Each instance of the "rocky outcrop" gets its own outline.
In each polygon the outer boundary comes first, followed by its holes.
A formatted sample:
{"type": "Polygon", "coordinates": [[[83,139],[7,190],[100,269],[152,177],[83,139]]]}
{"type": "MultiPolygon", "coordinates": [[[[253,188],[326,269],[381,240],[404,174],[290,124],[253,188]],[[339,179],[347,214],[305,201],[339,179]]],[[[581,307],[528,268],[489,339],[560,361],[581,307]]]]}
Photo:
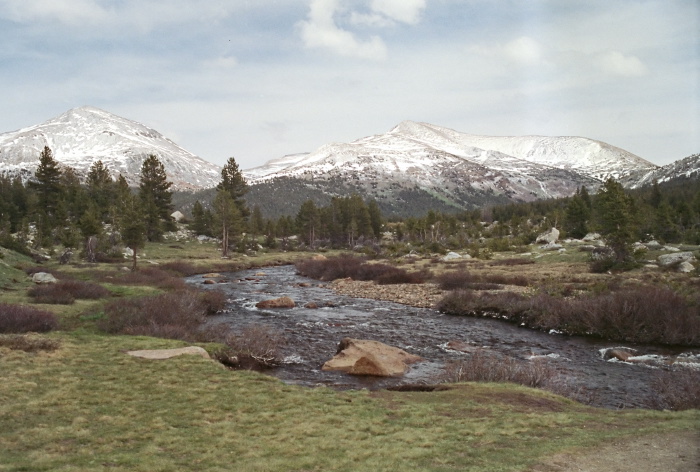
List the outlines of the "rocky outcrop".
{"type": "Polygon", "coordinates": [[[670,267],[683,262],[692,262],[696,260],[692,252],[685,251],[662,255],[657,258],[658,262],[661,267],[670,267]]]}
{"type": "Polygon", "coordinates": [[[127,354],[134,357],[157,360],[167,359],[183,355],[194,355],[202,357],[206,359],[210,359],[210,357],[206,350],[197,346],[188,346],[188,347],[172,349],[150,350],[127,351],[127,354]]]}
{"type": "Polygon", "coordinates": [[[256,307],[260,309],[275,308],[294,308],[296,305],[294,301],[289,297],[284,296],[276,299],[266,300],[257,303],[256,307]]]}
{"type": "Polygon", "coordinates": [[[555,243],[558,239],[560,234],[559,230],[555,228],[551,228],[549,231],[539,234],[536,239],[536,243],[547,244],[551,244],[555,243]]]}
{"type": "Polygon", "coordinates": [[[329,371],[341,371],[353,375],[360,375],[390,377],[400,376],[405,373],[409,365],[422,360],[419,356],[410,354],[398,348],[387,345],[377,341],[345,338],[340,342],[336,355],[322,366],[322,370],[329,371]]]}
{"type": "Polygon", "coordinates": [[[58,282],[58,281],[52,274],[43,272],[36,272],[32,277],[32,281],[37,284],[54,284],[58,282]]]}

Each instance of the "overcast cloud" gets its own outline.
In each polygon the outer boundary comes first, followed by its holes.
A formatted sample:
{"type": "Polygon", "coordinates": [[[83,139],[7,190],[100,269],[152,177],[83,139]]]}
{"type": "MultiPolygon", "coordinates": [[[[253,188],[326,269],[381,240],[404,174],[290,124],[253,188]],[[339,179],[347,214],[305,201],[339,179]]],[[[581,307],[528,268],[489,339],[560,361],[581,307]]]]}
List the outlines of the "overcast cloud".
{"type": "Polygon", "coordinates": [[[700,151],[700,3],[696,0],[573,0],[567,1],[471,0],[0,0],[0,133],[40,123],[82,104],[94,106],[153,127],[191,152],[220,165],[233,155],[244,169],[287,154],[311,151],[331,141],[347,141],[387,131],[403,120],[423,121],[468,133],[495,135],[576,135],[602,140],[661,165],[700,151]]]}

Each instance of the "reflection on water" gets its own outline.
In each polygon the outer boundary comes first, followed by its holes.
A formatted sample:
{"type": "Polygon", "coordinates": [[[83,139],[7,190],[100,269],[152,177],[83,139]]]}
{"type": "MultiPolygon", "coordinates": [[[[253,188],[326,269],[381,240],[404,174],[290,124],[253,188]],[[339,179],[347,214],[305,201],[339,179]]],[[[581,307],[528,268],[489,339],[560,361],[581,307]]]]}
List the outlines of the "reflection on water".
{"type": "MultiPolygon", "coordinates": [[[[409,307],[389,302],[354,298],[336,294],[317,281],[298,276],[293,265],[222,274],[218,281],[225,279],[225,283],[202,285],[202,276],[189,277],[187,281],[204,289],[217,289],[227,292],[229,304],[225,312],[212,318],[210,323],[223,323],[235,329],[251,324],[266,324],[282,332],[286,340],[284,365],[269,372],[286,382],[310,386],[322,384],[342,389],[366,388],[375,389],[403,384],[434,383],[445,363],[469,355],[448,348],[449,341],[491,350],[522,359],[542,358],[557,366],[572,383],[590,392],[594,404],[610,407],[643,407],[649,394],[648,385],[654,368],[637,364],[604,361],[601,353],[605,348],[615,347],[615,343],[531,331],[497,320],[449,316],[432,310],[409,307]],[[376,340],[421,356],[426,360],[413,365],[403,378],[384,378],[358,377],[336,372],[320,371],[321,365],[335,354],[338,343],[344,337],[376,340]],[[256,309],[255,304],[259,301],[289,295],[298,305],[292,309],[256,309]],[[312,302],[321,308],[303,308],[312,302]]],[[[657,355],[663,364],[674,353],[667,348],[650,346],[630,346],[647,355],[657,355]]],[[[692,362],[700,362],[697,353],[686,356],[692,362]]]]}

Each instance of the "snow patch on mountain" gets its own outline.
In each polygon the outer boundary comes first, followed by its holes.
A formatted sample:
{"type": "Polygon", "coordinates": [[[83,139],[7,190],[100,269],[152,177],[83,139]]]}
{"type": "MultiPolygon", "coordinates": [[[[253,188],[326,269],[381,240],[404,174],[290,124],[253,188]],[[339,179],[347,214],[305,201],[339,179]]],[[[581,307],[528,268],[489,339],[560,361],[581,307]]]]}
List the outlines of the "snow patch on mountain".
{"type": "Polygon", "coordinates": [[[172,188],[176,190],[194,190],[216,186],[220,178],[220,167],[204,160],[182,148],[158,132],[142,124],[118,116],[97,108],[87,106],[73,109],[41,124],[6,133],[0,134],[0,173],[28,175],[33,174],[44,146],[48,146],[53,152],[55,158],[61,165],[74,168],[79,176],[84,176],[95,161],[101,160],[115,178],[121,173],[131,185],[138,185],[141,166],[145,158],[151,154],[156,155],[165,167],[168,178],[173,184],[172,188]]]}

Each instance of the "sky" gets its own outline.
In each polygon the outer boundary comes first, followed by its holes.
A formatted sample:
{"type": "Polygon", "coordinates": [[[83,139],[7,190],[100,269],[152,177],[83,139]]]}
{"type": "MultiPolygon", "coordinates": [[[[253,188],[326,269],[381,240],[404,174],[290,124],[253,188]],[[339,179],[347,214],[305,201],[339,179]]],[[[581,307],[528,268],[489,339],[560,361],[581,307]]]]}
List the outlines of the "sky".
{"type": "Polygon", "coordinates": [[[367,136],[385,133],[404,120],[425,122],[472,134],[507,136],[523,135],[582,136],[607,142],[660,165],[700,152],[700,0],[138,0],[0,0],[0,133],[41,123],[75,107],[90,105],[152,127],[192,153],[221,166],[232,156],[244,170],[288,154],[310,152],[330,142],[348,142],[367,136]]]}

